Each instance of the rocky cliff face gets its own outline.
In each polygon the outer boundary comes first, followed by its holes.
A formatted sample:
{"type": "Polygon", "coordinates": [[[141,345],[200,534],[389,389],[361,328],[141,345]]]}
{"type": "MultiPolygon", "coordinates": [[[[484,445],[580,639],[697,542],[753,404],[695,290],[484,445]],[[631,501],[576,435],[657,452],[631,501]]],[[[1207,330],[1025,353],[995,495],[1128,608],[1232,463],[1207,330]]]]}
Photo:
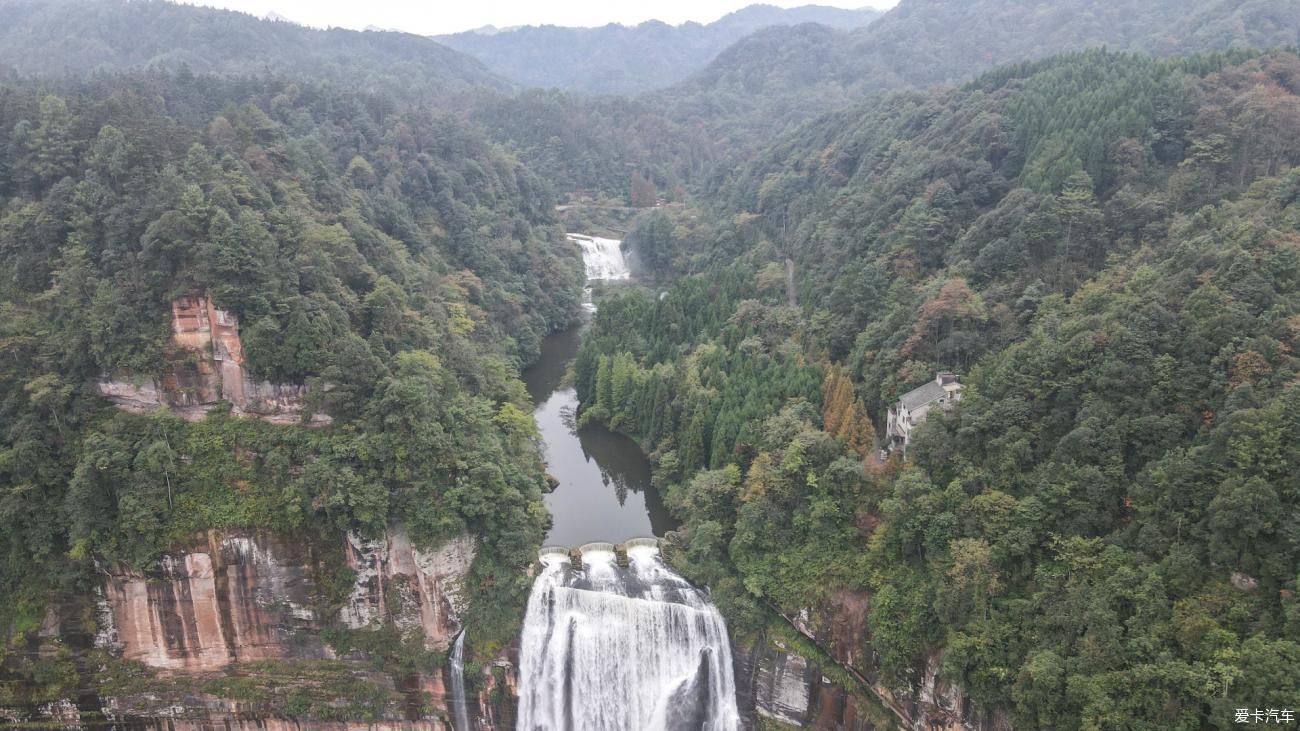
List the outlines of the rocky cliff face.
{"type": "MultiPolygon", "coordinates": [[[[403,636],[423,635],[426,648],[444,652],[461,628],[460,586],[478,549],[474,538],[464,534],[427,553],[414,547],[403,530],[394,527],[381,539],[369,542],[340,534],[337,549],[265,531],[213,531],[197,536],[142,570],[106,567],[90,613],[71,602],[52,613],[41,633],[40,653],[51,657],[84,643],[80,665],[86,687],[99,691],[30,709],[0,708],[0,722],[74,723],[98,715],[133,728],[165,728],[170,730],[348,731],[355,728],[451,731],[447,672],[409,673],[377,667],[364,652],[351,651],[341,658],[326,639],[329,628],[364,632],[395,626],[403,636]],[[321,577],[338,575],[328,567],[345,560],[356,576],[343,609],[321,616],[321,577]],[[94,616],[94,639],[83,643],[69,639],[84,630],[87,613],[94,616]],[[296,692],[299,704],[317,703],[305,712],[284,701],[296,692]],[[353,715],[367,723],[334,722],[353,715]],[[354,695],[363,697],[367,705],[354,707],[354,695]],[[278,720],[285,711],[297,720],[278,720]]],[[[478,695],[467,700],[476,731],[512,729],[516,662],[508,650],[470,683],[478,695]]]]}
{"type": "MultiPolygon", "coordinates": [[[[318,634],[331,620],[317,616],[313,608],[316,591],[312,578],[319,560],[309,549],[268,532],[228,533],[213,531],[180,550],[164,556],[145,572],[109,570],[100,602],[98,645],[119,655],[159,669],[201,671],[221,669],[233,663],[267,659],[330,657],[318,634]]],[[[402,629],[421,628],[428,648],[445,651],[460,628],[459,584],[469,570],[477,545],[467,533],[428,553],[415,549],[405,531],[394,527],[380,540],[368,542],[349,534],[345,540],[346,559],[356,576],[347,605],[339,613],[339,622],[355,630],[390,622],[402,629]]]]}
{"type": "Polygon", "coordinates": [[[874,724],[860,713],[859,706],[849,691],[826,676],[815,663],[795,653],[778,641],[761,639],[733,649],[735,665],[738,707],[749,729],[756,728],[759,719],[770,719],[793,727],[845,731],[868,731],[888,727],[874,724]]]}
{"type": "Polygon", "coordinates": [[[226,535],[211,531],[202,541],[163,557],[145,573],[110,569],[100,600],[98,645],[102,648],[154,668],[195,672],[222,670],[233,663],[284,658],[322,658],[330,654],[318,635],[324,624],[311,608],[314,590],[309,575],[315,561],[309,552],[266,533],[226,535]]]}
{"type": "Polygon", "coordinates": [[[462,608],[458,582],[467,574],[475,553],[475,544],[472,536],[464,535],[446,543],[436,551],[425,553],[414,548],[403,530],[391,530],[385,538],[375,541],[365,541],[354,535],[347,537],[347,561],[358,577],[347,604],[341,612],[341,619],[348,627],[359,628],[389,616],[402,629],[420,625],[430,648],[445,651],[461,628],[457,616],[462,608]]]}
{"type": "MultiPolygon", "coordinates": [[[[173,300],[171,322],[173,348],[162,374],[140,374],[120,373],[105,377],[96,385],[100,393],[119,408],[140,414],[165,405],[188,420],[200,419],[221,401],[228,402],[236,415],[247,415],[275,423],[290,424],[303,423],[307,388],[299,384],[279,384],[255,379],[246,369],[237,318],[229,312],[215,307],[207,297],[187,296],[173,300]]],[[[330,416],[313,413],[305,423],[316,426],[330,423],[330,416]]]]}

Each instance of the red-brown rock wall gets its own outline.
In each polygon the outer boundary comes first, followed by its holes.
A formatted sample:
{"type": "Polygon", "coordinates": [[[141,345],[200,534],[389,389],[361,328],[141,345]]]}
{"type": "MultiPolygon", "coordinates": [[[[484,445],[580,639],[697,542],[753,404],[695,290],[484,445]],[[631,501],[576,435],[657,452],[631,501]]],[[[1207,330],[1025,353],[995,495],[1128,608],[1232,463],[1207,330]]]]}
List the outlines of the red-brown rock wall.
{"type": "Polygon", "coordinates": [[[328,651],[313,633],[322,626],[310,608],[310,568],[298,554],[267,534],[219,536],[213,532],[205,545],[200,543],[162,558],[147,572],[110,571],[104,585],[102,621],[111,621],[111,628],[101,628],[101,635],[123,656],[155,668],[196,672],[221,670],[232,663],[268,659],[328,656],[328,651]]]}
{"type": "MultiPolygon", "coordinates": [[[[246,368],[237,319],[230,312],[216,308],[208,297],[194,295],[173,299],[171,316],[172,348],[161,374],[113,374],[102,379],[97,385],[100,394],[123,410],[140,413],[165,405],[184,418],[197,421],[221,401],[229,402],[235,415],[247,415],[282,424],[302,423],[308,390],[305,385],[272,383],[255,379],[246,368]]],[[[316,426],[330,423],[330,416],[314,413],[306,424],[316,426]]]]}

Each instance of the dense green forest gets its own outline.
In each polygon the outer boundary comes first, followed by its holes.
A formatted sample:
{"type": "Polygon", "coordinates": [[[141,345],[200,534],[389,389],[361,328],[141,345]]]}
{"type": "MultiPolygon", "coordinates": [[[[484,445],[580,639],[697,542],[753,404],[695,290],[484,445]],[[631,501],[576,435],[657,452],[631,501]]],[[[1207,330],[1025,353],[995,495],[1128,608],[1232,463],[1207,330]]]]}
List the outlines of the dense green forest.
{"type": "Polygon", "coordinates": [[[871,593],[869,656],[884,682],[906,688],[933,653],[979,708],[1009,710],[1018,726],[1061,729],[1230,727],[1233,706],[1288,707],[1300,704],[1300,585],[1300,452],[1296,444],[1300,330],[1300,58],[1290,54],[1212,56],[1170,61],[1092,50],[994,71],[959,90],[900,93],[808,123],[723,180],[711,208],[649,216],[633,237],[662,276],[678,277],[660,300],[634,295],[603,305],[576,365],[584,416],[624,430],[654,450],[657,480],[684,524],[677,563],[711,587],[738,627],[763,623],[765,604],[793,614],[843,588],[871,593]],[[908,451],[908,464],[870,460],[871,425],[892,401],[942,368],[963,373],[967,397],[948,418],[931,417],[908,451]],[[785,292],[785,258],[793,260],[798,305],[785,292]]]}
{"type": "Polygon", "coordinates": [[[1300,11],[1291,0],[1129,0],[1101,3],[1085,0],[1043,4],[1029,0],[984,0],[964,3],[908,0],[866,27],[857,27],[871,12],[812,7],[784,10],[763,6],[747,8],[707,26],[650,24],[643,39],[639,28],[531,28],[486,35],[464,34],[440,39],[497,61],[507,77],[546,88],[584,89],[598,67],[643,90],[694,55],[674,48],[714,49],[691,65],[696,73],[666,88],[626,98],[516,89],[477,60],[428,38],[398,32],[315,30],[282,21],[264,21],[245,14],[150,0],[18,0],[0,5],[0,65],[24,74],[45,75],[150,68],[239,75],[273,74],[374,90],[467,116],[562,192],[592,193],[627,201],[634,174],[651,179],[662,193],[708,190],[710,170],[729,171],[785,129],[885,90],[964,81],[993,66],[1098,45],[1163,55],[1300,44],[1300,11]],[[611,43],[569,38],[574,33],[617,34],[611,43]]]}
{"type": "Polygon", "coordinates": [[[632,177],[640,175],[652,180],[663,193],[684,199],[687,183],[705,178],[715,158],[717,147],[698,128],[668,118],[646,103],[621,97],[587,98],[559,91],[528,90],[512,96],[484,95],[476,101],[468,117],[483,127],[493,139],[505,141],[529,167],[566,194],[600,195],[630,203],[632,177]]]}
{"type": "Polygon", "coordinates": [[[544,26],[469,31],[436,37],[438,41],[479,59],[497,74],[527,86],[589,93],[630,95],[675,84],[706,65],[731,44],[763,28],[814,23],[828,27],[849,29],[865,26],[882,14],[871,8],[847,9],[816,5],[787,8],[758,4],[741,8],[707,24],[689,22],[675,26],[654,20],[631,26],[612,24],[592,28],[544,26]]]}
{"type": "Polygon", "coordinates": [[[481,538],[468,612],[488,643],[506,641],[529,581],[521,570],[541,539],[543,471],[518,366],[534,358],[542,335],[574,322],[582,283],[581,259],[554,223],[551,187],[466,124],[380,96],[274,77],[238,82],[181,71],[96,77],[86,82],[4,84],[0,89],[0,195],[0,484],[0,627],[19,636],[35,628],[51,592],[88,597],[96,560],[141,566],[196,530],[258,526],[336,539],[340,529],[373,536],[399,515],[420,545],[430,546],[468,529],[481,538]],[[171,353],[169,300],[204,292],[239,317],[247,364],[258,378],[314,385],[310,408],[334,416],[333,427],[309,429],[215,415],[193,424],[163,412],[138,417],[109,408],[93,389],[100,377],[156,378],[171,353]]]}
{"type": "MultiPolygon", "coordinates": [[[[564,190],[590,192],[627,199],[633,174],[648,176],[663,191],[684,190],[710,194],[731,171],[773,140],[772,136],[824,113],[890,90],[963,82],[994,66],[1081,48],[1104,46],[1166,56],[1240,48],[1262,48],[1300,45],[1300,8],[1288,0],[1195,0],[1096,2],[1084,0],[1046,4],[1024,0],[992,0],[962,3],[908,0],[867,28],[847,29],[824,23],[770,24],[735,42],[700,71],[667,89],[648,92],[632,99],[531,91],[509,96],[489,94],[472,97],[470,116],[487,127],[494,138],[514,146],[521,158],[564,190]]],[[[564,86],[565,73],[543,79],[548,63],[532,64],[535,84],[564,86]]],[[[537,53],[562,54],[588,46],[552,44],[537,53]]],[[[509,33],[489,37],[476,43],[504,43],[509,33]]]]}
{"type": "MultiPolygon", "coordinates": [[[[770,24],[737,41],[701,70],[669,88],[645,93],[633,99],[584,97],[532,91],[508,97],[493,95],[476,98],[471,116],[491,130],[494,138],[515,146],[520,157],[567,191],[589,191],[626,198],[633,173],[648,176],[665,192],[682,185],[690,192],[708,192],[779,133],[827,112],[886,91],[968,81],[973,75],[998,65],[1029,60],[1068,50],[1101,46],[1167,56],[1232,49],[1282,47],[1300,45],[1300,7],[1288,0],[1183,0],[1100,2],[1081,0],[1044,4],[1027,0],[990,0],[958,3],[929,0],[906,0],[871,26],[849,30],[826,23],[770,24]]],[[[547,81],[539,77],[548,63],[532,65],[538,86],[564,85],[562,72],[547,81]]],[[[545,52],[561,54],[584,45],[550,44],[545,52]]]]}
{"type": "Polygon", "coordinates": [[[766,143],[774,132],[881,91],[963,81],[994,66],[1033,59],[1060,52],[1102,46],[1163,56],[1239,48],[1294,46],[1300,42],[1300,7],[1289,0],[1058,0],[1046,4],[1037,0],[902,0],[895,9],[865,28],[844,31],[813,25],[762,30],[733,45],[706,68],[685,81],[651,97],[676,120],[700,120],[715,138],[749,147],[755,140],[766,143]]]}

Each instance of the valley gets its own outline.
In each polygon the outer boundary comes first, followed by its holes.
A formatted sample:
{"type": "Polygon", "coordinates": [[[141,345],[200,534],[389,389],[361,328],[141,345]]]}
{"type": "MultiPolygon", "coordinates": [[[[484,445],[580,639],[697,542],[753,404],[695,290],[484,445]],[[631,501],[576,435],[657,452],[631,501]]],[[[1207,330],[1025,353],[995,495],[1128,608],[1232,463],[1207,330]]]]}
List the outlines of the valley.
{"type": "MultiPolygon", "coordinates": [[[[1300,5],[1292,0],[901,0],[889,8],[694,8],[700,22],[534,26],[421,33],[316,27],[209,6],[120,0],[14,0],[0,9],[0,728],[187,731],[967,731],[1237,728],[1244,709],[1300,710],[1300,5]]],[[[483,16],[488,8],[402,9],[407,25],[483,16]]]]}

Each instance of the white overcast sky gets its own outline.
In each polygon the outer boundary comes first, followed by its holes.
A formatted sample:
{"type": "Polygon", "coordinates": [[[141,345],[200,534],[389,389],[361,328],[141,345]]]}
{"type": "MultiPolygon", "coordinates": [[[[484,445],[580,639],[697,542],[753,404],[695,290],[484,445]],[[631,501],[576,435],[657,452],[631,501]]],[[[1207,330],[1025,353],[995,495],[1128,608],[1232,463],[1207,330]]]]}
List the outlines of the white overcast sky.
{"type": "Polygon", "coordinates": [[[273,12],[295,22],[316,27],[339,27],[361,29],[371,26],[429,35],[462,31],[491,24],[499,27],[547,24],[573,26],[597,26],[612,22],[633,24],[654,18],[676,25],[689,20],[707,23],[752,2],[764,2],[785,7],[813,4],[850,8],[859,7],[891,8],[897,0],[533,0],[186,0],[192,4],[231,9],[262,16],[273,12]]]}

